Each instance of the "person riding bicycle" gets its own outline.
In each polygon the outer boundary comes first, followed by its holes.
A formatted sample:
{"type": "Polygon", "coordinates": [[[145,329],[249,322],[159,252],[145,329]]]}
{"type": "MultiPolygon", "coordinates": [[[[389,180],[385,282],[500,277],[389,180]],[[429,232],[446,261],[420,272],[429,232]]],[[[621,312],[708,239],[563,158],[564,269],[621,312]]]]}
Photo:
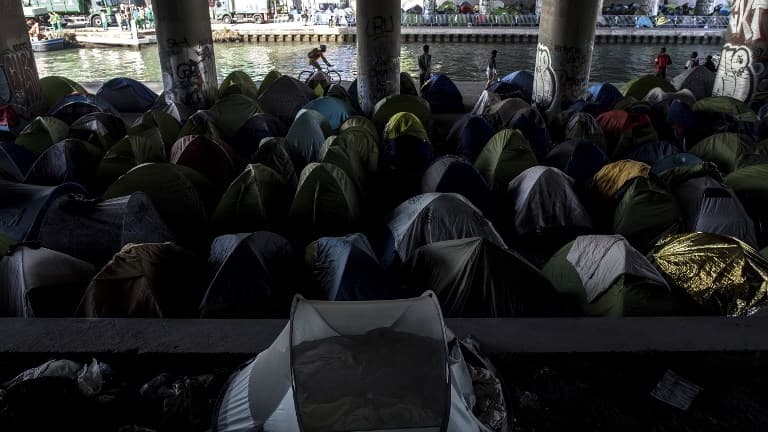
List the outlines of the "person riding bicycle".
{"type": "Polygon", "coordinates": [[[319,63],[319,60],[322,59],[325,64],[329,67],[334,66],[328,62],[324,55],[327,49],[327,45],[320,45],[319,48],[314,48],[308,53],[309,63],[317,72],[322,72],[322,68],[319,63]]]}

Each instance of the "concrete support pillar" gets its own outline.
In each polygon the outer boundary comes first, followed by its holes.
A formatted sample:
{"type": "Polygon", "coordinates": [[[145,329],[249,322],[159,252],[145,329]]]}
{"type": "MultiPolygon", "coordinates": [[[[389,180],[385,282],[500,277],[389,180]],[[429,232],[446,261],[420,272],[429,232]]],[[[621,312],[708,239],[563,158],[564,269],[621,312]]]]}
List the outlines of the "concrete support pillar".
{"type": "Polygon", "coordinates": [[[208,8],[208,2],[204,0],[185,0],[183,6],[176,0],[154,0],[153,7],[164,88],[174,101],[193,109],[207,109],[214,103],[218,90],[217,74],[208,8]]]}
{"type": "Polygon", "coordinates": [[[538,19],[540,16],[541,18],[543,0],[536,0],[535,9],[535,13],[538,19]]]}
{"type": "Polygon", "coordinates": [[[716,4],[716,0],[697,0],[694,11],[695,15],[700,16],[705,16],[710,15],[714,12],[716,4]]]}
{"type": "Polygon", "coordinates": [[[400,93],[400,36],[401,32],[400,13],[400,1],[392,0],[377,0],[358,2],[357,18],[358,78],[358,94],[360,106],[366,114],[372,114],[375,104],[385,97],[400,93]]]}
{"type": "Polygon", "coordinates": [[[660,0],[645,0],[644,8],[644,12],[649,16],[654,16],[658,15],[659,11],[660,0]]]}
{"type": "Polygon", "coordinates": [[[4,1],[4,13],[0,15],[0,107],[9,106],[18,114],[25,118],[29,118],[39,114],[42,108],[42,93],[34,56],[25,22],[22,5],[19,1],[4,1]]]}
{"type": "Polygon", "coordinates": [[[559,111],[563,103],[577,99],[588,86],[597,19],[599,12],[600,0],[582,0],[577,2],[572,0],[544,0],[542,10],[536,59],[533,92],[534,101],[542,110],[559,111]]]}
{"type": "Polygon", "coordinates": [[[425,0],[424,3],[424,14],[428,16],[433,16],[437,7],[437,1],[435,0],[425,0]]]}
{"type": "Polygon", "coordinates": [[[757,107],[768,101],[768,9],[765,2],[754,2],[750,0],[735,0],[732,7],[729,25],[726,31],[726,42],[723,48],[713,90],[714,95],[729,96],[747,102],[757,107]]]}
{"type": "Polygon", "coordinates": [[[490,0],[479,0],[478,5],[479,13],[485,15],[489,14],[490,12],[490,0]]]}

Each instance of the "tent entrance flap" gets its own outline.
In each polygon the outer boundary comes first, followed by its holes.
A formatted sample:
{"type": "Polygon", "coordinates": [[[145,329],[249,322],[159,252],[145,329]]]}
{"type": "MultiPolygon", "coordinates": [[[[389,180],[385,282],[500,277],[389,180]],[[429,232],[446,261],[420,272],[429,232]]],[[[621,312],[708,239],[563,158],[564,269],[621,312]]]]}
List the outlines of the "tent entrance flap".
{"type": "Polygon", "coordinates": [[[446,338],[438,303],[433,293],[416,299],[379,302],[311,302],[298,297],[294,305],[291,322],[291,364],[296,412],[302,432],[383,431],[410,431],[441,432],[447,426],[451,400],[446,338]]]}

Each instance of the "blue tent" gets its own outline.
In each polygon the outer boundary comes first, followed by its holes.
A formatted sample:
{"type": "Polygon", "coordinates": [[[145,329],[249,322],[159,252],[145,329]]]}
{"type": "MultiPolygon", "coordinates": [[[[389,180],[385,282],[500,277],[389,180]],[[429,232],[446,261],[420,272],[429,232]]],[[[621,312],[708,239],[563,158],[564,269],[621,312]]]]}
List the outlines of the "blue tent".
{"type": "Polygon", "coordinates": [[[72,183],[68,183],[53,187],[39,186],[0,181],[0,230],[0,234],[10,239],[18,242],[36,239],[41,221],[46,212],[56,198],[69,193],[87,193],[82,186],[72,183]]]}
{"type": "Polygon", "coordinates": [[[425,86],[422,96],[429,104],[433,114],[440,114],[461,113],[465,112],[462,94],[450,78],[442,74],[435,74],[425,86]]]}
{"type": "Polygon", "coordinates": [[[474,162],[489,140],[494,136],[496,132],[492,125],[483,117],[478,115],[473,115],[464,122],[457,122],[453,128],[462,128],[456,131],[451,130],[448,136],[459,136],[456,152],[467,158],[470,162],[474,162]]]}
{"type": "Polygon", "coordinates": [[[651,173],[657,175],[677,167],[689,165],[696,165],[704,163],[702,159],[695,155],[687,153],[679,153],[670,155],[658,161],[652,165],[651,173]]]}
{"type": "Polygon", "coordinates": [[[434,150],[430,143],[412,135],[403,135],[385,143],[384,150],[382,157],[382,166],[394,172],[405,174],[416,174],[420,177],[428,167],[434,158],[434,150]]]}
{"type": "Polygon", "coordinates": [[[597,104],[602,112],[610,111],[619,100],[623,98],[621,91],[610,83],[599,83],[591,86],[588,90],[589,95],[591,95],[588,102],[597,104]]]}
{"type": "Polygon", "coordinates": [[[518,129],[525,136],[539,161],[543,161],[551,149],[552,143],[546,121],[539,111],[534,106],[518,111],[515,115],[508,123],[507,127],[511,129],[518,129]]]}
{"type": "Polygon", "coordinates": [[[628,155],[627,158],[653,166],[657,162],[669,156],[676,154],[677,150],[669,142],[663,141],[659,141],[657,142],[649,142],[644,144],[637,148],[628,155]]]}
{"type": "Polygon", "coordinates": [[[303,107],[305,109],[317,111],[325,117],[329,123],[332,130],[338,130],[345,121],[354,114],[353,108],[344,101],[335,97],[322,97],[311,101],[303,107]]]}
{"type": "Polygon", "coordinates": [[[313,278],[320,290],[327,299],[333,301],[363,301],[395,299],[399,297],[399,289],[395,289],[396,285],[388,283],[386,272],[379,262],[366,236],[362,234],[352,234],[344,237],[323,237],[308,246],[305,255],[307,263],[312,273],[313,278]]]}
{"type": "Polygon", "coordinates": [[[34,162],[36,156],[24,147],[11,142],[0,142],[0,180],[8,180],[22,182],[29,169],[34,162]]]}
{"type": "Polygon", "coordinates": [[[210,271],[209,276],[210,283],[200,306],[201,316],[212,318],[288,318],[292,298],[301,283],[301,261],[290,242],[279,235],[268,232],[257,232],[252,234],[234,234],[221,236],[215,239],[211,247],[208,263],[210,271]]]}
{"type": "Polygon", "coordinates": [[[592,178],[602,167],[608,163],[608,159],[606,155],[600,147],[591,141],[580,139],[572,139],[564,142],[556,146],[549,154],[546,159],[547,164],[556,167],[575,180],[576,185],[586,185],[592,178]]]}
{"type": "MultiPolygon", "coordinates": [[[[532,72],[524,70],[511,73],[504,77],[498,82],[491,85],[491,88],[498,84],[500,89],[510,89],[521,92],[524,97],[522,98],[530,102],[533,89],[534,76],[532,72]]],[[[509,92],[504,91],[491,90],[502,95],[509,92]]]]}
{"type": "Polygon", "coordinates": [[[679,100],[674,100],[670,105],[667,113],[666,122],[672,126],[678,127],[684,130],[688,130],[695,127],[696,117],[692,108],[687,104],[679,100]]]}
{"type": "Polygon", "coordinates": [[[635,27],[638,28],[644,27],[647,28],[652,28],[655,26],[649,16],[639,16],[637,19],[635,27]]]}
{"type": "Polygon", "coordinates": [[[87,142],[76,139],[66,139],[53,145],[44,151],[33,164],[25,178],[25,183],[53,186],[68,182],[74,182],[87,185],[94,179],[101,156],[100,150],[87,142]]]}
{"type": "Polygon", "coordinates": [[[251,116],[229,142],[237,152],[243,157],[247,158],[257,151],[263,139],[270,137],[284,137],[287,133],[287,127],[278,118],[268,114],[257,113],[251,116]]]}
{"type": "Polygon", "coordinates": [[[104,83],[96,94],[108,102],[116,109],[121,112],[130,113],[142,113],[150,109],[153,105],[158,96],[144,84],[131,78],[114,78],[104,83]]]}
{"type": "Polygon", "coordinates": [[[63,98],[54,106],[49,111],[49,115],[59,119],[70,125],[80,118],[88,114],[101,112],[111,114],[119,117],[120,113],[107,101],[99,96],[74,94],[63,98]]]}
{"type": "Polygon", "coordinates": [[[288,144],[295,148],[307,163],[316,162],[321,159],[321,151],[326,138],[331,135],[331,129],[330,125],[325,117],[317,111],[309,110],[301,110],[297,115],[286,136],[286,140],[288,144]]]}
{"type": "Polygon", "coordinates": [[[421,188],[422,193],[438,192],[443,193],[454,193],[462,195],[482,211],[488,209],[491,198],[491,192],[489,186],[483,177],[472,164],[462,157],[448,155],[435,160],[425,173],[422,179],[421,188]]]}

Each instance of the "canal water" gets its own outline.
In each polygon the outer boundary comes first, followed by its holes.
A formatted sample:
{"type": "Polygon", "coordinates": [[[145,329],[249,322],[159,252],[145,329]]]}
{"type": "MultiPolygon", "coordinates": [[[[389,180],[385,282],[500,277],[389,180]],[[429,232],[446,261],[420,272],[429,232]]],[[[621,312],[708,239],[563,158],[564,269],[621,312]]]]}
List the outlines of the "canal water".
{"type": "MultiPolygon", "coordinates": [[[[79,82],[101,82],[114,77],[129,77],[142,81],[162,81],[156,45],[137,50],[132,48],[94,48],[74,49],[36,54],[38,70],[41,76],[62,75],[79,82]]],[[[497,63],[500,75],[519,70],[533,70],[536,44],[484,44],[432,43],[433,69],[446,74],[456,81],[484,81],[487,58],[493,48],[499,51],[497,63]]],[[[220,79],[235,70],[242,70],[259,80],[274,68],[292,77],[307,68],[307,53],[312,47],[309,43],[282,43],[259,44],[243,43],[219,44],[215,46],[216,60],[220,79]]],[[[653,71],[653,60],[661,45],[595,45],[591,81],[623,82],[653,71]]],[[[356,77],[356,45],[347,43],[328,43],[327,57],[346,81],[356,77]]],[[[666,47],[674,62],[669,73],[673,76],[683,70],[683,66],[692,51],[697,51],[702,59],[707,55],[720,54],[718,45],[671,45],[666,47]]],[[[402,70],[418,77],[417,57],[421,52],[422,44],[402,44],[402,70]]]]}

